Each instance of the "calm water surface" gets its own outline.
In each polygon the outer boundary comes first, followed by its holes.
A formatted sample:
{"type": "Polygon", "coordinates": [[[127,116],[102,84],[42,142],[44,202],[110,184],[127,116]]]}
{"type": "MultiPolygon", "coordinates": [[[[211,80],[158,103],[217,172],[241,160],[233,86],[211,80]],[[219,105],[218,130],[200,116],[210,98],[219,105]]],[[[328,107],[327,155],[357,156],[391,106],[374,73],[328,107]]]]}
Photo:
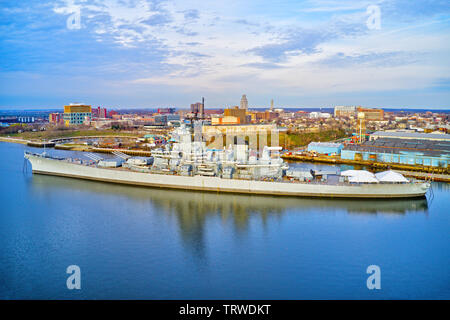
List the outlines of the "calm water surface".
{"type": "MultiPolygon", "coordinates": [[[[311,199],[234,195],[164,190],[134,187],[31,174],[24,171],[23,151],[33,149],[20,145],[0,142],[0,263],[0,299],[309,299],[450,299],[450,188],[448,184],[433,183],[434,199],[395,200],[385,201],[311,199]],[[66,267],[73,264],[80,266],[82,275],[81,290],[67,290],[66,285],[66,267]],[[373,263],[381,268],[381,290],[368,290],[366,286],[366,268],[373,263]]],[[[74,155],[66,151],[49,150],[53,155],[74,155]]]]}

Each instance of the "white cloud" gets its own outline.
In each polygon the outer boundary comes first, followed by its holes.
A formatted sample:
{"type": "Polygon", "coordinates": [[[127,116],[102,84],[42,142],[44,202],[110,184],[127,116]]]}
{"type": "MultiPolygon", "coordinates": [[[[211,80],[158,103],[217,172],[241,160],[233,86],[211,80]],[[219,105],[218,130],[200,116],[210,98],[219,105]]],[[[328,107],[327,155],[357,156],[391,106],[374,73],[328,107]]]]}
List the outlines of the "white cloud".
{"type": "Polygon", "coordinates": [[[183,1],[163,2],[156,5],[146,1],[120,1],[116,0],[94,1],[76,1],[66,0],[54,9],[58,14],[67,14],[77,7],[89,14],[85,17],[93,22],[88,25],[100,40],[110,35],[119,46],[138,48],[147,41],[156,41],[166,53],[160,62],[174,67],[165,74],[152,73],[129,81],[136,84],[162,84],[189,91],[193,90],[230,91],[248,88],[255,91],[262,90],[282,91],[294,95],[299,92],[342,92],[374,90],[400,90],[427,87],[436,79],[448,76],[448,63],[444,66],[426,59],[410,65],[376,65],[364,64],[343,68],[321,65],[320,61],[340,53],[351,57],[369,55],[385,54],[391,52],[413,52],[418,55],[440,55],[448,51],[450,42],[446,33],[408,32],[410,27],[392,32],[388,28],[377,32],[362,31],[365,27],[365,12],[366,2],[346,1],[338,5],[328,1],[310,1],[308,7],[298,10],[304,12],[331,12],[335,15],[310,29],[305,28],[305,22],[293,19],[275,19],[268,13],[264,15],[247,12],[245,4],[233,1],[226,3],[187,2],[183,1]],[[264,54],[248,50],[257,47],[270,50],[276,49],[286,56],[277,62],[280,68],[271,68],[264,54]],[[285,42],[291,41],[296,36],[309,32],[318,41],[306,43],[314,49],[307,52],[295,41],[284,47],[285,42]],[[251,23],[236,23],[237,19],[244,19],[251,23]],[[195,13],[187,15],[186,11],[194,9],[195,13]],[[356,12],[342,14],[338,13],[352,10],[356,12]],[[320,38],[326,31],[328,36],[320,38]],[[147,22],[153,18],[154,23],[147,22]]]}

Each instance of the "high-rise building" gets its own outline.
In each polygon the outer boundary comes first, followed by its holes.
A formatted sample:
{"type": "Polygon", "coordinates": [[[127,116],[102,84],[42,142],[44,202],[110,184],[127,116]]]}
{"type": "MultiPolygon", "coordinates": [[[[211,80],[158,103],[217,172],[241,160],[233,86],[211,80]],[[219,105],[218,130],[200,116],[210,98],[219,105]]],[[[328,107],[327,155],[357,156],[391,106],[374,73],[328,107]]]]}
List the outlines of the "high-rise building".
{"type": "Polygon", "coordinates": [[[204,109],[204,98],[202,98],[202,102],[201,103],[199,102],[193,104],[192,103],[190,107],[191,109],[191,113],[193,114],[194,118],[198,118],[203,119],[205,114],[204,109]]]}
{"type": "Polygon", "coordinates": [[[199,111],[201,104],[200,102],[196,102],[198,103],[191,104],[190,109],[191,107],[191,113],[197,114],[199,111]]]}
{"type": "Polygon", "coordinates": [[[90,105],[78,104],[72,104],[64,106],[64,112],[63,116],[64,122],[66,125],[70,125],[83,124],[87,117],[88,118],[90,119],[92,115],[92,110],[90,105]]]}
{"type": "Polygon", "coordinates": [[[97,108],[98,112],[98,118],[102,118],[103,119],[107,118],[108,112],[107,114],[107,110],[108,109],[99,107],[97,108]]]}
{"type": "Polygon", "coordinates": [[[275,100],[271,99],[271,105],[270,110],[273,111],[274,109],[274,101],[275,100]]]}
{"type": "Polygon", "coordinates": [[[248,101],[246,96],[245,94],[243,95],[242,96],[240,103],[240,108],[246,110],[248,110],[248,101]]]}
{"type": "Polygon", "coordinates": [[[91,115],[92,119],[97,118],[103,118],[101,119],[107,118],[108,115],[107,110],[106,108],[98,107],[96,108],[92,108],[91,113],[91,115]]]}
{"type": "Polygon", "coordinates": [[[58,124],[63,123],[63,118],[61,113],[50,113],[49,116],[49,122],[51,123],[58,124]]]}

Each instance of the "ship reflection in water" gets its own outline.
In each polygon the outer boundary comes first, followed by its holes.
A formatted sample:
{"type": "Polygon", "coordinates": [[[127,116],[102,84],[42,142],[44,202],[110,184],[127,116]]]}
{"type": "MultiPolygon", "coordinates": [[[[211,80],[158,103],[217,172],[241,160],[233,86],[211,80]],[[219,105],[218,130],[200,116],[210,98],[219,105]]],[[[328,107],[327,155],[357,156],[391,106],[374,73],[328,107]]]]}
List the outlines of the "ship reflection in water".
{"type": "Polygon", "coordinates": [[[343,211],[349,214],[358,214],[375,215],[379,214],[400,216],[412,213],[428,214],[428,204],[426,198],[414,199],[385,199],[381,200],[312,198],[278,197],[205,192],[136,187],[125,185],[120,185],[41,175],[32,175],[32,187],[34,191],[49,196],[59,190],[79,191],[91,194],[124,197],[133,200],[133,205],[140,202],[142,212],[148,212],[150,207],[152,212],[176,217],[181,237],[185,243],[201,256],[203,251],[203,238],[205,231],[205,224],[209,218],[220,218],[220,222],[233,224],[236,234],[246,233],[250,218],[260,219],[263,227],[270,216],[281,220],[284,213],[305,214],[328,213],[333,214],[336,210],[343,211]]]}
{"type": "Polygon", "coordinates": [[[165,212],[172,214],[205,217],[209,215],[219,214],[225,219],[234,219],[238,227],[242,225],[250,214],[260,215],[263,220],[269,214],[282,215],[285,210],[294,209],[299,212],[306,212],[312,209],[326,211],[332,209],[341,209],[353,214],[390,214],[427,213],[428,203],[426,198],[400,199],[376,199],[372,200],[362,199],[342,199],[266,196],[239,194],[191,191],[138,187],[123,185],[86,181],[75,179],[38,175],[32,175],[32,187],[39,192],[51,192],[55,189],[68,189],[81,190],[94,193],[123,195],[139,201],[150,201],[165,212]]]}

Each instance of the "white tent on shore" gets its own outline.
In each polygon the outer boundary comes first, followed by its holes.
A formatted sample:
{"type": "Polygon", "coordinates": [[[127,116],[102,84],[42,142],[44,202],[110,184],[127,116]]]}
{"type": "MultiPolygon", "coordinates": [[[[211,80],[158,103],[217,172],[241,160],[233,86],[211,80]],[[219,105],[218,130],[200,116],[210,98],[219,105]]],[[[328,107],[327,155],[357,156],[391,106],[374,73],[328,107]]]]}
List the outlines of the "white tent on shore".
{"type": "Polygon", "coordinates": [[[376,178],[381,182],[400,183],[406,183],[410,181],[407,179],[401,174],[397,172],[390,170],[382,172],[380,172],[375,174],[376,178]]]}
{"type": "Polygon", "coordinates": [[[364,170],[347,170],[340,173],[341,176],[351,177],[355,177],[357,176],[361,177],[364,176],[371,177],[375,178],[375,175],[372,173],[368,171],[364,170]]]}
{"type": "Polygon", "coordinates": [[[374,177],[372,177],[368,175],[357,175],[353,176],[351,176],[347,179],[351,183],[379,183],[379,181],[374,177]]]}

